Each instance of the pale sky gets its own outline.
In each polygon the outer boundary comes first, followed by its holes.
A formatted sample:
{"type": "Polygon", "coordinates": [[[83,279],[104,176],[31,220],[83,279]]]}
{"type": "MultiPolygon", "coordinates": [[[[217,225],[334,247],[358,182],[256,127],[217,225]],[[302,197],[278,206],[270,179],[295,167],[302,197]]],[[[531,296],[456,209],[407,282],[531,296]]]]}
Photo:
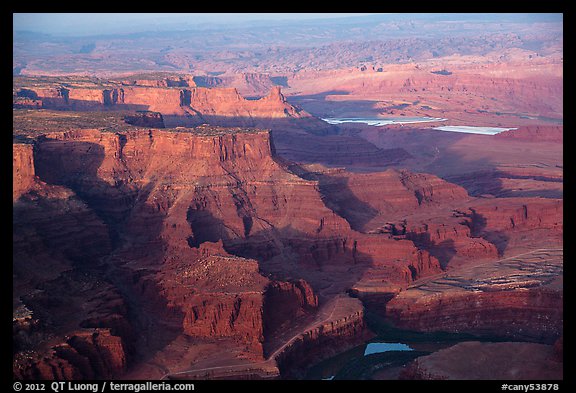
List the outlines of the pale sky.
{"type": "Polygon", "coordinates": [[[173,13],[41,13],[13,13],[13,31],[31,31],[59,35],[82,35],[165,30],[173,29],[177,30],[205,23],[213,23],[230,25],[244,23],[248,21],[263,20],[274,21],[287,20],[291,21],[312,19],[370,15],[365,13],[203,13],[197,14],[173,13]]]}

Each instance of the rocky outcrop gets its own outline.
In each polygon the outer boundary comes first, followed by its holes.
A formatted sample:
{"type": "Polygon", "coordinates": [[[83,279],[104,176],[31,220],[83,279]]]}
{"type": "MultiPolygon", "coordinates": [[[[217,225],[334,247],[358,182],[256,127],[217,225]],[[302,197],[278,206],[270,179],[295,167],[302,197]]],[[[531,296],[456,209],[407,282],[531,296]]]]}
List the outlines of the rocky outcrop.
{"type": "MultiPolygon", "coordinates": [[[[113,257],[117,266],[123,266],[117,275],[124,283],[132,283],[134,292],[146,303],[150,313],[158,315],[188,336],[213,340],[219,338],[230,339],[252,359],[262,359],[264,301],[268,280],[260,275],[257,261],[230,255],[222,246],[234,241],[248,241],[253,232],[267,232],[272,230],[271,224],[280,226],[294,208],[286,205],[290,194],[299,188],[313,199],[315,206],[327,215],[324,232],[332,237],[340,224],[330,211],[323,207],[314,190],[314,185],[286,172],[274,161],[268,133],[259,131],[231,133],[226,130],[206,129],[207,135],[146,130],[119,134],[86,131],[50,134],[39,141],[37,166],[41,177],[50,183],[71,187],[125,239],[130,239],[133,247],[119,250],[113,257]],[[281,180],[287,189],[282,190],[278,185],[281,180]],[[149,270],[141,270],[146,266],[155,267],[149,270]]],[[[315,305],[314,295],[303,281],[297,281],[291,289],[295,295],[283,300],[295,302],[284,306],[307,309],[315,305]]],[[[294,222],[296,229],[309,232],[315,231],[321,223],[317,222],[294,222]]],[[[259,249],[264,250],[269,243],[256,239],[259,249]]]]}
{"type": "MultiPolygon", "coordinates": [[[[122,290],[122,296],[142,312],[142,320],[132,322],[142,327],[140,335],[148,338],[151,354],[163,350],[162,342],[171,342],[179,335],[201,340],[225,340],[246,359],[262,363],[270,335],[314,317],[318,311],[317,288],[330,288],[321,295],[326,299],[362,280],[404,288],[413,281],[441,271],[438,260],[409,240],[395,239],[382,234],[365,234],[351,230],[349,223],[325,206],[317,180],[307,180],[290,172],[284,162],[276,157],[269,131],[229,129],[206,126],[179,132],[145,129],[113,133],[94,130],[81,130],[46,134],[36,141],[35,172],[41,181],[81,198],[84,208],[94,212],[110,236],[113,250],[101,248],[106,254],[103,263],[109,267],[108,281],[122,290]],[[336,272],[332,277],[321,272],[332,270],[336,272]]],[[[351,339],[361,330],[361,316],[357,315],[339,328],[325,327],[312,334],[314,343],[326,334],[336,343],[340,334],[351,339]]],[[[113,316],[100,315],[89,318],[92,327],[122,329],[123,324],[113,316]]],[[[417,205],[416,190],[423,189],[411,184],[409,193],[417,205]]],[[[422,191],[424,203],[434,203],[434,196],[422,191]]],[[[91,244],[83,239],[69,246],[77,250],[76,244],[91,244]]],[[[97,228],[93,218],[84,220],[97,228]]],[[[78,223],[67,227],[78,228],[78,223]]]]}
{"type": "MultiPolygon", "coordinates": [[[[116,222],[127,216],[138,192],[149,180],[147,173],[154,173],[156,179],[170,179],[170,188],[159,187],[156,182],[147,186],[152,190],[146,199],[161,218],[175,201],[183,197],[190,203],[181,207],[191,233],[186,242],[195,247],[204,242],[222,240],[226,248],[246,257],[267,259],[279,253],[279,244],[293,248],[299,255],[302,263],[316,265],[335,258],[343,263],[363,263],[374,266],[388,265],[397,272],[394,279],[405,283],[408,266],[414,266],[420,274],[428,271],[428,262],[422,264],[411,242],[399,242],[361,234],[351,231],[348,223],[324,206],[315,181],[304,180],[288,172],[273,159],[269,132],[252,132],[214,136],[154,131],[137,131],[120,134],[85,132],[48,135],[38,146],[38,172],[48,181],[69,186],[89,199],[91,205],[105,217],[116,222]],[[408,258],[405,264],[391,263],[399,258],[408,258]],[[63,152],[67,152],[68,158],[62,162],[63,152]],[[261,181],[262,176],[274,181],[261,181]]],[[[137,232],[147,225],[139,221],[142,216],[132,214],[133,223],[126,223],[137,232]]]]}
{"type": "Polygon", "coordinates": [[[263,340],[262,323],[262,298],[261,294],[253,296],[247,295],[236,295],[226,296],[222,294],[216,294],[212,296],[208,295],[194,296],[187,300],[186,307],[189,309],[185,316],[183,328],[185,334],[196,337],[214,338],[221,337],[240,336],[239,339],[260,344],[263,340]]]}
{"type": "Polygon", "coordinates": [[[66,342],[52,347],[48,352],[38,356],[29,357],[23,353],[16,356],[13,373],[15,379],[24,380],[49,380],[108,379],[120,377],[126,370],[127,364],[125,349],[120,337],[112,335],[109,329],[96,329],[92,331],[81,331],[71,334],[66,342]]]}
{"type": "Polygon", "coordinates": [[[68,88],[68,103],[72,106],[74,110],[78,110],[87,109],[100,106],[105,104],[105,90],[100,89],[96,88],[68,88]]]}
{"type": "Polygon", "coordinates": [[[266,333],[270,334],[284,325],[313,312],[318,308],[318,298],[309,284],[304,279],[300,279],[293,282],[273,282],[266,288],[264,307],[264,328],[266,333]]]}
{"type": "Polygon", "coordinates": [[[58,109],[65,108],[69,105],[69,89],[62,87],[57,87],[36,87],[28,89],[21,89],[17,94],[21,95],[23,90],[36,97],[42,100],[42,108],[54,108],[58,109]]]}
{"type": "Polygon", "coordinates": [[[445,278],[413,285],[406,292],[398,287],[364,279],[354,286],[353,291],[374,311],[389,318],[405,328],[427,331],[464,331],[482,334],[497,334],[509,337],[537,340],[549,340],[561,333],[562,309],[562,296],[555,284],[548,288],[546,274],[557,278],[562,269],[561,262],[556,255],[561,246],[561,241],[558,237],[562,232],[562,201],[542,198],[485,198],[458,202],[450,213],[440,208],[427,213],[425,209],[418,215],[406,215],[403,220],[388,223],[377,231],[393,238],[411,239],[418,248],[426,250],[437,259],[446,271],[445,278]],[[500,272],[489,263],[476,270],[466,270],[467,264],[479,259],[488,260],[506,256],[499,262],[493,262],[500,272]],[[533,250],[515,249],[520,244],[525,244],[526,239],[532,239],[533,250]],[[544,261],[539,267],[533,258],[544,261]],[[527,273],[531,279],[519,279],[527,273]],[[525,267],[515,265],[524,260],[525,267]]]}
{"type": "Polygon", "coordinates": [[[117,104],[130,108],[159,112],[165,115],[185,115],[185,111],[180,107],[186,105],[186,90],[177,88],[161,88],[134,86],[125,86],[112,90],[117,93],[118,99],[117,104]]]}
{"type": "Polygon", "coordinates": [[[165,127],[187,127],[208,124],[230,127],[256,127],[270,129],[274,132],[278,153],[290,160],[308,162],[323,162],[330,165],[357,165],[371,167],[380,167],[400,162],[411,156],[403,149],[379,149],[360,137],[339,135],[336,128],[312,116],[307,112],[288,102],[282,93],[280,86],[272,86],[267,90],[268,94],[256,99],[248,99],[242,96],[236,88],[176,87],[153,87],[134,84],[121,84],[111,81],[102,81],[102,85],[95,85],[91,87],[85,83],[78,87],[72,85],[65,87],[39,87],[33,86],[20,88],[16,93],[31,95],[43,101],[43,109],[71,110],[78,109],[85,111],[129,110],[158,112],[162,114],[165,127]]]}
{"type": "Polygon", "coordinates": [[[401,222],[390,223],[377,231],[404,236],[412,241],[419,247],[427,250],[446,264],[454,257],[470,259],[481,258],[495,258],[504,254],[511,243],[515,245],[519,238],[536,237],[544,235],[549,238],[549,245],[558,244],[559,237],[563,230],[563,200],[548,198],[502,198],[484,199],[469,200],[467,208],[459,202],[449,215],[436,213],[428,218],[425,214],[418,216],[409,216],[401,222]]]}
{"type": "Polygon", "coordinates": [[[498,253],[495,245],[477,235],[473,237],[465,214],[452,208],[472,199],[463,188],[432,175],[392,169],[386,171],[367,174],[352,173],[339,169],[328,170],[322,169],[314,171],[311,165],[308,170],[300,168],[301,177],[319,180],[320,190],[326,204],[349,222],[354,229],[376,234],[382,234],[394,239],[407,239],[413,241],[418,248],[427,250],[445,266],[456,255],[466,258],[475,258],[496,257],[498,253]]]}
{"type": "Polygon", "coordinates": [[[268,239],[271,234],[281,235],[284,244],[300,250],[301,257],[318,263],[336,254],[342,260],[368,261],[359,254],[370,254],[370,249],[382,251],[384,259],[372,258],[377,263],[412,254],[411,242],[384,241],[380,247],[375,238],[351,232],[348,224],[324,206],[315,182],[304,180],[289,173],[273,160],[269,134],[265,132],[253,132],[212,136],[156,131],[138,131],[116,134],[87,131],[79,133],[67,133],[48,135],[38,146],[37,172],[50,183],[68,185],[89,199],[91,205],[105,217],[120,219],[128,214],[134,200],[133,195],[148,182],[147,173],[154,173],[157,178],[169,178],[171,185],[169,189],[149,185],[154,191],[146,197],[162,215],[180,195],[186,194],[191,202],[188,207],[182,207],[192,232],[188,240],[193,245],[222,239],[226,247],[249,257],[274,256],[274,242],[268,239]],[[196,185],[177,191],[180,183],[196,185]],[[258,181],[262,176],[275,180],[270,182],[258,181]],[[311,217],[307,219],[288,219],[295,216],[298,208],[298,217],[311,217]],[[391,250],[403,248],[407,251],[398,254],[391,250]],[[67,160],[62,160],[64,151],[68,154],[67,160]],[[316,244],[314,252],[309,248],[316,244]],[[186,165],[187,171],[180,171],[186,165]]]}
{"type": "Polygon", "coordinates": [[[506,292],[501,291],[493,292],[452,294],[447,293],[434,299],[428,297],[406,309],[401,299],[391,301],[387,306],[387,315],[397,323],[399,327],[422,331],[435,331],[468,332],[479,334],[496,334],[503,337],[539,340],[550,340],[550,337],[557,337],[561,332],[562,314],[561,309],[562,295],[555,291],[539,290],[535,289],[526,291],[517,290],[506,292]]]}
{"type": "Polygon", "coordinates": [[[131,174],[121,159],[122,141],[119,135],[111,133],[101,133],[97,130],[74,131],[41,137],[37,146],[37,150],[35,167],[39,177],[49,184],[62,185],[72,189],[109,224],[113,227],[123,220],[131,207],[135,197],[136,187],[131,178],[131,174]],[[111,176],[103,176],[104,172],[111,176]]]}
{"type": "Polygon", "coordinates": [[[221,243],[202,245],[199,250],[184,250],[185,256],[196,258],[193,263],[180,260],[169,254],[160,273],[150,279],[154,280],[160,296],[167,301],[167,307],[173,315],[176,309],[182,317],[181,322],[182,332],[189,336],[208,339],[231,338],[240,345],[246,346],[256,357],[262,357],[263,327],[263,306],[265,295],[265,289],[269,281],[259,274],[259,267],[256,261],[233,256],[224,251],[221,243]]]}
{"type": "Polygon", "coordinates": [[[462,342],[453,346],[436,352],[430,355],[419,357],[411,363],[401,372],[400,379],[421,380],[531,380],[546,381],[563,379],[563,363],[554,358],[552,346],[532,343],[512,342],[495,343],[471,341],[469,342],[462,342]]]}
{"type": "Polygon", "coordinates": [[[124,121],[129,124],[140,127],[159,128],[165,128],[163,119],[162,114],[158,112],[144,111],[137,111],[135,115],[131,115],[125,116],[124,121]]]}

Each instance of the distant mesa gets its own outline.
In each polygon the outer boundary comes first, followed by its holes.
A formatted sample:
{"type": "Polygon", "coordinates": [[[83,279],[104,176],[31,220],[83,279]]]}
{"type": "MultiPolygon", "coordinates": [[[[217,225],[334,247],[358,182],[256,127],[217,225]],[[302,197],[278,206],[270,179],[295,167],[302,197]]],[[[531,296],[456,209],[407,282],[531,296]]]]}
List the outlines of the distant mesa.
{"type": "Polygon", "coordinates": [[[124,85],[135,86],[160,87],[195,87],[196,83],[191,75],[177,76],[170,76],[166,77],[161,74],[156,74],[152,73],[150,74],[136,75],[129,79],[122,80],[120,83],[124,85]]]}
{"type": "MultiPolygon", "coordinates": [[[[144,120],[151,121],[151,112],[157,112],[163,116],[172,115],[199,118],[198,124],[205,122],[203,116],[213,117],[242,118],[248,119],[255,118],[313,118],[310,114],[287,102],[281,91],[281,86],[275,85],[268,79],[269,84],[266,84],[268,94],[258,99],[248,99],[242,96],[236,88],[210,87],[198,87],[192,76],[155,79],[151,78],[123,80],[119,82],[109,81],[80,81],[75,84],[60,82],[36,84],[32,81],[30,86],[24,86],[16,90],[13,97],[13,107],[18,108],[35,108],[84,111],[127,110],[147,111],[126,119],[131,124],[141,124],[144,120]]],[[[244,74],[242,78],[255,78],[254,74],[244,74]]]]}

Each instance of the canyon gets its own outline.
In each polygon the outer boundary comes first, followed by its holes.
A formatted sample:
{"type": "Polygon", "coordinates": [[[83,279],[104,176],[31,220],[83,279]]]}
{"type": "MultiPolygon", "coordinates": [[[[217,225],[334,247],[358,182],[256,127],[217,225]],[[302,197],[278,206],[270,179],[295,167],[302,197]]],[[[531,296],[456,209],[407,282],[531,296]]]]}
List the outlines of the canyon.
{"type": "MultiPolygon", "coordinates": [[[[353,231],[345,220],[324,206],[316,183],[300,178],[275,161],[268,131],[255,130],[230,133],[229,129],[208,128],[196,130],[208,135],[155,130],[128,131],[124,133],[102,133],[96,130],[83,130],[46,134],[36,140],[33,151],[29,145],[15,145],[15,186],[15,212],[23,211],[15,220],[21,225],[14,232],[23,234],[22,242],[15,242],[15,257],[22,269],[31,269],[43,259],[40,251],[26,258],[32,230],[42,239],[36,240],[48,255],[57,253],[54,264],[63,271],[61,276],[53,268],[51,277],[40,277],[31,286],[57,285],[63,280],[76,280],[74,273],[85,270],[125,292],[122,297],[129,300],[133,297],[153,315],[161,316],[162,322],[186,337],[232,340],[241,359],[262,360],[267,343],[263,335],[265,330],[272,336],[283,323],[304,318],[318,307],[317,296],[308,281],[318,288],[321,271],[335,269],[335,277],[353,279],[366,269],[387,276],[390,282],[403,286],[417,277],[440,271],[438,261],[409,241],[397,241],[353,231]],[[74,246],[90,233],[96,231],[89,239],[105,242],[108,247],[94,246],[94,256],[74,256],[74,246]],[[73,232],[69,234],[44,228],[83,213],[92,216],[90,220],[78,217],[67,225],[73,232]],[[42,209],[25,209],[30,198],[40,205],[42,209]],[[79,212],[57,216],[74,208],[79,212]]],[[[99,321],[97,316],[87,319],[101,328],[110,328],[120,321],[127,326],[124,332],[137,328],[126,322],[127,312],[122,306],[123,311],[99,321]]],[[[42,305],[41,294],[27,294],[42,312],[33,307],[27,318],[42,326],[35,317],[58,304],[42,305]]],[[[72,362],[72,371],[62,366],[64,375],[77,375],[80,365],[72,362]]],[[[49,366],[32,362],[23,368],[41,369],[49,366]]],[[[123,349],[134,338],[118,336],[123,349]]],[[[331,292],[346,284],[333,278],[331,292]]],[[[76,322],[81,326],[91,327],[85,320],[76,322]]],[[[21,371],[26,376],[34,375],[32,371],[21,371]]]]}
{"type": "Polygon", "coordinates": [[[322,23],[283,28],[238,28],[235,35],[206,29],[202,40],[212,37],[211,49],[192,31],[180,32],[186,44],[153,33],[115,38],[39,38],[36,44],[20,33],[16,34],[13,85],[13,279],[13,378],[19,380],[99,380],[306,379],[310,369],[358,350],[368,342],[420,342],[413,353],[376,353],[354,358],[326,376],[337,379],[562,379],[564,322],[563,269],[563,66],[561,32],[555,22],[479,23],[449,33],[431,16],[420,25],[369,18],[333,29],[322,23]],[[431,117],[434,122],[379,125],[346,122],[331,125],[322,118],[431,117]],[[440,131],[441,125],[509,128],[492,136],[440,131]],[[387,40],[362,40],[366,31],[386,35],[387,40]],[[430,35],[412,36],[413,28],[430,35]],[[292,47],[292,33],[302,38],[292,47]],[[52,43],[51,54],[41,45],[52,43]]]}
{"type": "MultiPolygon", "coordinates": [[[[360,302],[346,316],[337,334],[310,324],[332,304],[331,320],[336,323],[334,302],[345,290],[402,326],[417,330],[434,328],[439,312],[422,325],[411,325],[403,310],[410,309],[421,322],[432,306],[420,309],[402,304],[414,284],[442,273],[448,266],[466,266],[473,260],[498,258],[514,236],[535,236],[543,231],[556,234],[557,244],[561,244],[562,200],[535,198],[472,198],[465,189],[435,176],[391,169],[367,175],[315,165],[294,165],[277,155],[269,131],[204,126],[183,130],[135,129],[127,124],[127,131],[107,132],[91,129],[40,134],[31,144],[14,143],[14,242],[18,307],[25,314],[14,321],[14,333],[22,346],[15,361],[15,375],[24,378],[104,378],[112,376],[163,377],[171,375],[223,378],[238,376],[237,371],[264,378],[293,375],[302,359],[323,358],[318,349],[333,341],[344,347],[368,334],[361,317],[363,308],[360,302]],[[84,311],[80,313],[71,308],[63,314],[53,297],[63,285],[84,311]],[[274,350],[282,341],[284,332],[304,327],[304,342],[318,341],[318,346],[288,341],[280,351],[274,350]],[[225,354],[212,345],[209,356],[192,348],[214,342],[227,343],[225,354]],[[181,357],[194,366],[188,370],[177,369],[181,357]],[[186,354],[166,343],[185,342],[186,354]],[[208,370],[215,364],[224,369],[215,374],[208,370]],[[24,355],[31,346],[37,355],[24,355]],[[154,352],[152,359],[142,354],[154,352]],[[386,193],[384,201],[376,196],[386,193]]],[[[447,291],[446,296],[456,302],[449,309],[450,326],[438,325],[443,330],[470,328],[468,316],[457,326],[455,316],[461,306],[470,312],[469,302],[498,302],[503,300],[492,289],[487,300],[466,299],[447,291]]],[[[536,289],[541,295],[519,292],[520,311],[525,312],[528,299],[538,299],[540,310],[558,310],[562,294],[536,289]]],[[[517,322],[519,315],[507,293],[503,306],[517,322]]],[[[492,330],[506,320],[497,312],[492,330]]],[[[558,324],[545,337],[562,334],[558,324]]],[[[530,338],[543,339],[539,333],[523,333],[530,338]]],[[[556,322],[562,314],[542,317],[556,322]]],[[[541,319],[531,311],[526,317],[541,319]]]]}

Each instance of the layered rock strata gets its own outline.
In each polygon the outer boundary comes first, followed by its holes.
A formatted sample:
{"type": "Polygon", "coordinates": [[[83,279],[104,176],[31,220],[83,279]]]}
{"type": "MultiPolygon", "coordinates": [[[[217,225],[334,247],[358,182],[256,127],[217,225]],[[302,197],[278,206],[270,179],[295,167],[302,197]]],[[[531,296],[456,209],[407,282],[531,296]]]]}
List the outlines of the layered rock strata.
{"type": "Polygon", "coordinates": [[[277,351],[273,356],[277,361],[282,377],[287,378],[295,378],[312,365],[324,359],[337,354],[360,343],[370,335],[366,329],[363,317],[363,308],[361,302],[356,299],[345,297],[340,297],[333,300],[338,303],[327,320],[307,330],[301,335],[289,342],[281,351],[277,351]]]}
{"type": "MultiPolygon", "coordinates": [[[[24,98],[35,97],[44,109],[98,111],[114,111],[125,110],[145,112],[159,112],[163,117],[163,124],[168,127],[185,127],[206,124],[225,126],[257,127],[270,129],[274,131],[278,153],[293,161],[314,162],[319,160],[331,165],[357,165],[371,167],[381,167],[403,161],[411,156],[402,149],[380,149],[360,137],[337,135],[336,128],[312,116],[302,109],[287,102],[279,86],[271,86],[268,94],[256,99],[246,99],[234,88],[179,87],[162,87],[132,84],[119,84],[115,82],[103,82],[102,86],[96,85],[92,87],[58,86],[29,87],[21,88],[15,92],[14,102],[24,98]]],[[[159,127],[159,121],[148,119],[142,120],[139,115],[129,115],[129,119],[136,117],[136,121],[129,120],[130,124],[155,127],[159,127]]]]}
{"type": "Polygon", "coordinates": [[[201,123],[210,120],[225,120],[232,117],[248,120],[259,119],[312,118],[308,113],[288,103],[284,97],[279,86],[271,87],[268,95],[255,100],[245,99],[235,88],[177,87],[131,85],[117,85],[112,82],[107,82],[107,87],[79,87],[71,86],[35,87],[23,88],[15,92],[15,104],[19,102],[17,98],[26,98],[30,100],[38,100],[45,109],[89,110],[107,110],[130,109],[154,111],[167,115],[191,116],[197,118],[197,122],[201,123]]]}
{"type": "Polygon", "coordinates": [[[478,265],[459,268],[441,277],[423,281],[400,293],[387,304],[386,311],[388,317],[399,327],[422,331],[445,331],[492,335],[509,338],[551,343],[562,335],[563,307],[562,250],[557,248],[528,251],[520,255],[478,265]]]}
{"type": "MultiPolygon", "coordinates": [[[[317,181],[303,179],[288,171],[282,162],[276,160],[269,132],[201,127],[184,133],[146,129],[112,133],[84,130],[46,134],[36,140],[33,166],[26,158],[27,148],[17,157],[19,193],[24,193],[34,175],[48,188],[64,190],[66,198],[80,198],[82,207],[95,217],[83,220],[85,225],[97,220],[101,233],[90,242],[105,236],[110,243],[94,256],[108,272],[103,279],[122,290],[121,296],[140,313],[130,321],[142,330],[130,340],[127,328],[121,331],[123,349],[145,344],[151,352],[160,350],[175,336],[182,335],[199,340],[229,340],[242,358],[255,362],[263,362],[267,335],[313,316],[319,304],[314,288],[319,283],[316,271],[337,267],[341,270],[374,271],[386,280],[404,287],[415,279],[440,271],[438,261],[423,250],[418,250],[411,241],[390,239],[377,235],[368,235],[353,231],[347,222],[323,204],[317,181]],[[277,269],[279,260],[284,260],[287,267],[277,269]],[[160,315],[162,322],[150,322],[160,315]]],[[[108,375],[101,370],[92,372],[68,371],[61,375],[104,377],[108,375]]],[[[123,350],[124,358],[139,364],[144,346],[134,352],[123,350]]],[[[109,324],[91,318],[91,326],[113,329],[112,335],[120,334],[109,324]]],[[[89,244],[88,240],[79,238],[70,245],[71,252],[83,252],[76,244],[89,244]]],[[[30,363],[22,375],[36,375],[30,363]]],[[[354,281],[355,273],[346,277],[346,282],[354,281]]],[[[83,323],[70,321],[70,328],[83,323]]],[[[69,223],[68,228],[79,228],[78,224],[69,223]]],[[[63,270],[78,267],[64,264],[63,270]]]]}
{"type": "Polygon", "coordinates": [[[243,256],[267,259],[279,254],[287,246],[295,250],[301,262],[310,265],[321,265],[328,261],[344,263],[366,263],[373,266],[385,265],[399,272],[391,280],[410,282],[408,265],[413,265],[417,272],[438,266],[408,241],[399,242],[372,235],[368,236],[352,231],[347,222],[324,206],[316,182],[302,179],[288,172],[273,159],[269,133],[261,132],[201,136],[187,133],[175,133],[152,130],[113,134],[88,132],[47,135],[38,146],[38,172],[52,183],[68,185],[87,198],[96,210],[115,225],[125,225],[134,237],[142,226],[145,215],[133,213],[142,209],[151,217],[148,226],[157,225],[159,231],[168,212],[180,211],[190,234],[185,239],[189,246],[197,247],[204,242],[222,240],[225,248],[243,256]],[[408,258],[406,264],[389,263],[399,258],[408,258]],[[65,151],[67,155],[66,161],[61,160],[65,151]]]}
{"type": "MultiPolygon", "coordinates": [[[[557,283],[545,277],[558,277],[558,263],[549,263],[542,275],[534,265],[520,277],[517,266],[502,262],[510,274],[494,282],[490,269],[454,277],[440,297],[414,297],[409,295],[427,288],[418,281],[442,272],[439,260],[454,247],[461,256],[495,258],[508,233],[523,233],[535,229],[562,232],[562,201],[534,198],[470,200],[465,190],[430,175],[390,170],[372,178],[340,171],[309,173],[278,159],[269,132],[249,129],[228,129],[205,126],[179,132],[150,129],[136,129],[114,133],[86,130],[50,133],[36,139],[35,145],[14,145],[15,206],[23,212],[15,218],[15,248],[23,260],[27,245],[40,243],[53,267],[43,276],[30,275],[27,283],[16,275],[17,286],[24,295],[48,280],[62,280],[62,273],[86,268],[86,250],[95,250],[90,260],[110,271],[105,277],[93,269],[90,273],[123,290],[118,296],[142,311],[140,317],[130,323],[143,327],[140,337],[131,337],[131,328],[124,322],[127,312],[103,313],[70,322],[69,331],[79,335],[78,328],[110,329],[110,334],[121,339],[124,365],[143,360],[144,347],[132,354],[130,348],[147,340],[148,350],[160,351],[179,334],[197,340],[226,340],[245,362],[259,363],[293,345],[310,345],[293,353],[313,353],[316,341],[331,329],[322,328],[300,344],[291,341],[284,349],[274,337],[285,328],[307,323],[339,291],[354,287],[357,293],[381,293],[384,305],[394,295],[384,312],[404,328],[492,333],[496,326],[510,326],[505,335],[547,341],[561,333],[557,283]],[[354,201],[361,201],[367,211],[388,222],[372,233],[360,233],[349,225],[367,218],[363,210],[353,211],[354,201]],[[57,238],[66,232],[43,228],[51,223],[73,229],[73,243],[63,243],[57,238]],[[391,190],[391,197],[381,199],[367,189],[370,181],[391,190]],[[406,214],[416,209],[427,213],[419,221],[406,214]],[[24,235],[29,220],[35,221],[36,234],[24,235]],[[450,210],[449,219],[442,218],[448,204],[468,206],[450,210]],[[66,226],[53,216],[66,213],[66,226]],[[52,195],[50,200],[37,204],[42,195],[52,195]],[[69,221],[82,215],[81,223],[69,221]],[[162,323],[150,322],[161,316],[162,323]]],[[[358,314],[344,331],[334,332],[351,338],[363,329],[358,314]]],[[[21,298],[39,316],[49,308],[32,297],[21,298]]],[[[106,371],[74,371],[68,365],[59,375],[111,375],[106,371]]],[[[31,362],[20,375],[38,375],[31,362]]],[[[22,324],[21,332],[43,321],[22,324]]],[[[63,341],[46,346],[44,351],[51,351],[63,341]]],[[[16,272],[24,266],[15,259],[16,272]]]]}

